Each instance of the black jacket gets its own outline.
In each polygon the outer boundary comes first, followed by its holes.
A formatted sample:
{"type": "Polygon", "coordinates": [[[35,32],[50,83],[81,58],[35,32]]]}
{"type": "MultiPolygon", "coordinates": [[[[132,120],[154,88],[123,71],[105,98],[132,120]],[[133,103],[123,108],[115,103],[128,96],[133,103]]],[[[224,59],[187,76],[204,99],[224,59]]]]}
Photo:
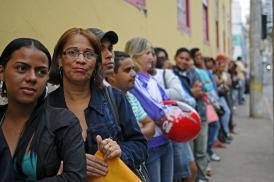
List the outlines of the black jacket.
{"type": "Polygon", "coordinates": [[[14,176],[12,168],[12,158],[10,153],[9,148],[7,144],[1,128],[0,126],[0,170],[0,182],[14,182],[14,176]]]}
{"type": "MultiPolygon", "coordinates": [[[[36,155],[37,155],[37,180],[42,182],[64,182],[66,181],[81,182],[86,180],[86,160],[85,155],[84,144],[81,133],[81,128],[78,120],[75,115],[66,109],[59,108],[55,108],[47,104],[47,102],[44,102],[38,106],[32,114],[30,118],[33,121],[39,119],[39,124],[37,129],[39,136],[33,136],[36,137],[40,137],[40,139],[36,155]],[[56,175],[60,166],[60,161],[63,161],[63,173],[60,175],[56,175]]],[[[0,109],[0,118],[2,118],[6,110],[6,106],[0,109]]]]}

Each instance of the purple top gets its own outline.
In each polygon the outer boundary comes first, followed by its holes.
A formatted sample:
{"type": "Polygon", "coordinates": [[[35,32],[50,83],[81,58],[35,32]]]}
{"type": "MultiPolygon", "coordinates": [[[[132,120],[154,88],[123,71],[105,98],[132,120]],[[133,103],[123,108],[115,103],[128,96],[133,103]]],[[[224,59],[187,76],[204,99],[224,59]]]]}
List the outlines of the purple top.
{"type": "Polygon", "coordinates": [[[162,102],[169,99],[164,90],[150,74],[140,73],[141,72],[137,73],[135,82],[135,86],[130,92],[138,99],[142,106],[149,116],[151,118],[155,121],[158,121],[164,114],[164,107],[166,107],[162,102]]]}
{"type": "MultiPolygon", "coordinates": [[[[140,72],[136,74],[135,87],[131,90],[130,91],[138,100],[141,104],[144,109],[147,113],[150,118],[155,121],[159,121],[164,114],[164,109],[169,106],[164,106],[163,101],[169,99],[164,90],[150,74],[142,73],[140,72]]],[[[159,127],[157,125],[156,130],[154,137],[149,140],[149,148],[155,147],[159,146],[168,142],[168,138],[164,137],[159,127]]]]}

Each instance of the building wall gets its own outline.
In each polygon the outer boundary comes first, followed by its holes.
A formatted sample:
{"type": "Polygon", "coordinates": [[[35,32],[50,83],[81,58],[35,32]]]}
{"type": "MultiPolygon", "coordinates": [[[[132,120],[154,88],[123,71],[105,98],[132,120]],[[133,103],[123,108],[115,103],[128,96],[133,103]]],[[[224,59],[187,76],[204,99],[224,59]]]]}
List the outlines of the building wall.
{"type": "Polygon", "coordinates": [[[227,55],[231,55],[231,27],[230,23],[231,11],[231,0],[218,0],[219,18],[219,34],[220,48],[216,49],[215,14],[215,0],[208,0],[209,19],[209,42],[205,42],[203,38],[202,21],[202,2],[207,0],[189,0],[190,4],[190,31],[186,32],[180,31],[177,24],[177,0],[159,0],[155,1],[149,0],[146,1],[146,12],[139,10],[130,4],[123,0],[83,0],[79,1],[71,0],[27,0],[23,1],[7,0],[1,0],[0,13],[0,52],[9,41],[17,37],[32,37],[41,41],[52,51],[57,40],[64,31],[71,27],[80,27],[84,28],[93,27],[98,27],[104,30],[115,30],[119,35],[119,41],[115,49],[123,50],[126,41],[133,37],[140,36],[148,38],[155,46],[160,46],[166,48],[171,58],[172,58],[177,48],[182,47],[192,48],[193,47],[200,47],[204,55],[215,57],[219,53],[223,53],[227,55]]]}

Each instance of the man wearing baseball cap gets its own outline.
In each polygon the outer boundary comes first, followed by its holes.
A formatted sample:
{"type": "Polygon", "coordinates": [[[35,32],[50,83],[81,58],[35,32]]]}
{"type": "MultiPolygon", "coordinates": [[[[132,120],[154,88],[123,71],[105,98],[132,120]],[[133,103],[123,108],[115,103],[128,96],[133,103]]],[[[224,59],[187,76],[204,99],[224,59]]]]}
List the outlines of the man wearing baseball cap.
{"type": "Polygon", "coordinates": [[[114,60],[113,45],[117,43],[118,41],[118,36],[116,32],[112,31],[103,32],[101,29],[97,28],[90,28],[86,29],[89,30],[91,32],[100,40],[102,48],[101,52],[103,68],[104,76],[105,77],[111,73],[113,72],[114,64],[114,60]]]}

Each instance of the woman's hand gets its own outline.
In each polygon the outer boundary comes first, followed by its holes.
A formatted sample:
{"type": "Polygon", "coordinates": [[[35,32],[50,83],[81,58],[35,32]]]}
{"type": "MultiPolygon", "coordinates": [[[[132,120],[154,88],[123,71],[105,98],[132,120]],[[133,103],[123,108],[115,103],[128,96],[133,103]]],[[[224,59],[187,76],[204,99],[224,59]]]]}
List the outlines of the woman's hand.
{"type": "Polygon", "coordinates": [[[87,168],[87,175],[90,176],[98,177],[100,176],[104,176],[106,175],[108,171],[108,167],[107,163],[103,160],[99,158],[94,155],[88,154],[86,154],[87,168]]]}
{"type": "Polygon", "coordinates": [[[87,166],[87,175],[97,177],[106,175],[108,171],[108,166],[106,160],[109,159],[122,156],[121,155],[121,151],[120,147],[117,143],[117,142],[109,138],[103,140],[101,136],[97,135],[99,136],[96,136],[96,140],[98,145],[98,150],[103,154],[104,158],[105,159],[100,159],[100,158],[90,154],[86,154],[87,166]]]}
{"type": "Polygon", "coordinates": [[[112,140],[113,139],[109,138],[103,140],[101,136],[97,135],[96,138],[96,139],[98,146],[98,150],[104,155],[104,159],[110,159],[118,157],[122,156],[121,155],[121,149],[117,142],[112,140]]]}

